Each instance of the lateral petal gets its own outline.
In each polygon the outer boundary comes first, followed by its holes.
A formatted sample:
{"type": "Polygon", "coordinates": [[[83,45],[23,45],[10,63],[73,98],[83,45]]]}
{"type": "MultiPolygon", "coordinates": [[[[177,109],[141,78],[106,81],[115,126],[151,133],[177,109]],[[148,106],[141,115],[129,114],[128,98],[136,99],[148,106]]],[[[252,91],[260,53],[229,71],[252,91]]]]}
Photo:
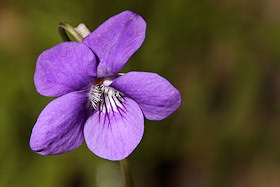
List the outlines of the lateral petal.
{"type": "Polygon", "coordinates": [[[121,160],[125,158],[132,153],[141,140],[143,135],[144,129],[144,118],[141,110],[136,102],[129,98],[125,97],[118,103],[110,103],[106,101],[100,106],[98,110],[95,110],[85,123],[84,132],[85,140],[88,147],[93,153],[100,157],[110,160],[121,160]],[[110,106],[106,105],[107,102],[110,106]]]}
{"type": "Polygon", "coordinates": [[[34,80],[35,86],[37,90],[41,95],[53,97],[57,97],[62,95],[73,91],[77,91],[83,89],[87,87],[96,80],[96,61],[94,53],[88,48],[85,44],[77,42],[63,42],[43,52],[38,58],[35,71],[34,80]]]}
{"type": "Polygon", "coordinates": [[[142,17],[137,14],[130,11],[124,11],[112,17],[106,21],[101,25],[94,31],[83,40],[84,43],[90,47],[97,56],[99,61],[97,72],[98,77],[103,77],[117,74],[123,67],[132,54],[141,46],[145,38],[146,23],[142,17]]]}
{"type": "Polygon", "coordinates": [[[84,140],[83,129],[84,124],[86,119],[86,107],[89,101],[88,96],[88,91],[81,92],[72,92],[62,96],[54,100],[47,105],[41,113],[38,118],[37,122],[33,128],[30,140],[30,146],[33,151],[39,154],[44,155],[53,155],[60,154],[71,151],[81,145],[84,140]]]}
{"type": "Polygon", "coordinates": [[[177,110],[181,103],[181,99],[180,92],[168,81],[164,78],[155,73],[143,72],[129,72],[124,75],[117,78],[112,82],[110,86],[123,93],[127,95],[137,102],[143,112],[145,117],[150,120],[160,120],[165,118],[177,110]]]}

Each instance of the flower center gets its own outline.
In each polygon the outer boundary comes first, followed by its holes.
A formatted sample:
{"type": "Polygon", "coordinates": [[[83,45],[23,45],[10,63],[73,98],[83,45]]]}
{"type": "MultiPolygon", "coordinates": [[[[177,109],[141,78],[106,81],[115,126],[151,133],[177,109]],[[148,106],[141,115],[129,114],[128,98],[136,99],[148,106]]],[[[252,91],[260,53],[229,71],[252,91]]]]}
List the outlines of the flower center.
{"type": "Polygon", "coordinates": [[[124,106],[122,105],[123,99],[123,94],[120,92],[109,86],[111,84],[115,77],[109,77],[101,78],[97,79],[95,83],[92,88],[90,95],[90,99],[92,107],[96,110],[97,109],[103,112],[103,113],[107,113],[113,110],[114,111],[118,111],[118,107],[122,108],[124,106]]]}

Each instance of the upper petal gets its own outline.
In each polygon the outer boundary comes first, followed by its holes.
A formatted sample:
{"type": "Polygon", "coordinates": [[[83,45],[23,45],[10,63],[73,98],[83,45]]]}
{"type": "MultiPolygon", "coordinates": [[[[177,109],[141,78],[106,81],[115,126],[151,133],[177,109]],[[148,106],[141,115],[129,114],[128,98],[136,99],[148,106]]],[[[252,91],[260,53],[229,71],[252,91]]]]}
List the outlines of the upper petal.
{"type": "Polygon", "coordinates": [[[144,118],[140,108],[136,102],[129,98],[123,98],[120,102],[123,104],[117,103],[110,103],[108,99],[103,105],[102,103],[99,109],[94,111],[94,112],[88,119],[85,124],[84,131],[85,140],[87,145],[90,150],[98,156],[110,160],[121,160],[127,157],[136,147],[139,143],[142,138],[144,130],[144,118]],[[115,108],[116,104],[119,107],[115,108]],[[110,105],[106,105],[106,103],[110,105]]]}
{"type": "Polygon", "coordinates": [[[153,73],[143,72],[129,72],[124,75],[119,77],[114,80],[110,86],[117,90],[122,92],[129,96],[138,103],[143,112],[145,117],[150,120],[160,120],[165,118],[177,110],[181,103],[181,98],[180,93],[172,84],[162,77],[157,74],[153,73]]]}
{"type": "Polygon", "coordinates": [[[132,54],[141,46],[145,38],[146,23],[142,17],[130,11],[124,11],[112,17],[106,21],[101,25],[94,31],[83,40],[93,51],[97,56],[99,60],[97,71],[98,77],[105,77],[105,76],[117,74],[123,67],[132,54]]]}
{"type": "Polygon", "coordinates": [[[88,48],[85,44],[77,42],[64,42],[53,47],[43,52],[38,58],[35,71],[34,80],[35,86],[37,90],[41,95],[55,97],[74,91],[80,90],[86,88],[90,84],[95,81],[96,77],[96,61],[94,53],[88,48]]]}
{"type": "Polygon", "coordinates": [[[65,95],[54,100],[47,105],[41,113],[38,118],[37,122],[33,128],[30,140],[30,146],[32,150],[42,155],[48,155],[61,154],[72,150],[76,148],[81,145],[84,140],[83,132],[83,128],[86,118],[86,106],[88,102],[88,94],[87,90],[82,92],[72,92],[65,95]]]}

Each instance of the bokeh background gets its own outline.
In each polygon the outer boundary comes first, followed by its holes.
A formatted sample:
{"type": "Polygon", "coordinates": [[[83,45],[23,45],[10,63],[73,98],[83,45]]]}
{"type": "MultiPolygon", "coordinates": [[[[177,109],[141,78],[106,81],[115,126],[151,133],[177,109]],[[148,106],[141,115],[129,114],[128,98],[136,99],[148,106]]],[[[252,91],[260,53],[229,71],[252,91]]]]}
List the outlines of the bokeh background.
{"type": "Polygon", "coordinates": [[[114,0],[101,1],[93,0],[71,0],[67,1],[49,0],[11,0],[0,2],[0,187],[17,186],[44,187],[124,187],[124,178],[118,162],[110,162],[96,156],[88,150],[85,144],[73,151],[63,155],[53,156],[40,156],[29,149],[29,139],[33,125],[41,111],[53,98],[46,98],[37,93],[33,84],[33,77],[36,60],[41,52],[61,42],[56,25],[63,20],[76,27],[81,21],[93,30],[111,16],[128,9],[140,14],[147,22],[147,35],[144,44],[130,59],[123,72],[134,70],[155,72],[166,78],[181,91],[182,105],[173,115],[161,121],[145,121],[145,134],[140,144],[129,157],[132,174],[136,187],[280,187],[280,30],[280,0],[144,0],[139,1],[125,0],[120,1],[114,0]]]}

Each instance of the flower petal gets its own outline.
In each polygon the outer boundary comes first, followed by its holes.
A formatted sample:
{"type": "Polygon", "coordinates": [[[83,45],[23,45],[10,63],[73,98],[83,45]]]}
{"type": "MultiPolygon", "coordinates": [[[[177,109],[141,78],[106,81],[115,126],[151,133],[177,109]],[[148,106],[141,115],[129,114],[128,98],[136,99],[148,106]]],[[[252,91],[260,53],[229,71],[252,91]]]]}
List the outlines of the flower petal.
{"type": "Polygon", "coordinates": [[[65,42],[51,48],[51,49],[45,51],[38,57],[34,79],[35,86],[38,92],[42,95],[46,96],[57,97],[62,95],[73,91],[77,91],[86,88],[90,84],[95,81],[96,77],[96,61],[94,53],[88,48],[85,44],[76,42],[65,42]]]}
{"type": "Polygon", "coordinates": [[[84,132],[85,140],[88,147],[93,153],[100,157],[110,160],[121,160],[127,157],[134,150],[141,140],[143,135],[144,129],[144,118],[140,108],[136,102],[129,98],[122,98],[122,105],[118,104],[117,108],[111,108],[105,105],[101,105],[100,110],[95,110],[85,123],[84,132]]]}
{"type": "Polygon", "coordinates": [[[89,100],[88,97],[88,91],[84,91],[82,92],[72,92],[56,99],[49,103],[41,113],[38,118],[37,122],[33,128],[30,140],[30,145],[31,149],[39,154],[44,155],[51,155],[60,154],[71,151],[81,145],[84,140],[83,132],[83,128],[86,118],[86,106],[89,100]]]}
{"type": "Polygon", "coordinates": [[[83,40],[93,51],[97,56],[99,60],[99,64],[97,69],[97,73],[98,77],[103,77],[116,74],[121,70],[127,61],[130,57],[142,44],[145,38],[146,23],[142,17],[130,11],[124,11],[112,17],[105,22],[83,40]]]}
{"type": "Polygon", "coordinates": [[[119,77],[114,80],[110,86],[121,92],[122,92],[130,97],[138,103],[143,112],[145,117],[150,120],[160,120],[165,118],[177,110],[181,103],[181,98],[180,93],[172,84],[162,77],[157,74],[153,73],[143,72],[129,72],[124,75],[119,77]]]}

